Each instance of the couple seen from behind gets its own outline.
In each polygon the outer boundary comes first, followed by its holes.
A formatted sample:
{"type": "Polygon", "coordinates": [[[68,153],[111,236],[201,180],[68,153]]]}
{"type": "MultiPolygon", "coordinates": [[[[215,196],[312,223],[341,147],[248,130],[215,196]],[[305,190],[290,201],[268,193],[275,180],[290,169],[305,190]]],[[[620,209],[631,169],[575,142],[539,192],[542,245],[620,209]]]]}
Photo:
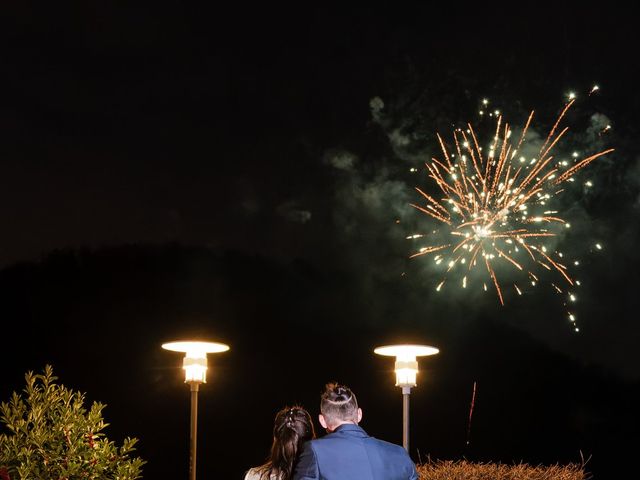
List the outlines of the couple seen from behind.
{"type": "Polygon", "coordinates": [[[403,447],[369,436],[358,424],[362,418],[362,411],[359,407],[355,394],[346,386],[330,382],[321,396],[319,422],[328,434],[317,439],[311,415],[303,408],[298,406],[284,408],[277,413],[274,423],[272,448],[267,462],[260,466],[252,468],[245,474],[245,480],[417,480],[418,476],[415,465],[403,447]]]}

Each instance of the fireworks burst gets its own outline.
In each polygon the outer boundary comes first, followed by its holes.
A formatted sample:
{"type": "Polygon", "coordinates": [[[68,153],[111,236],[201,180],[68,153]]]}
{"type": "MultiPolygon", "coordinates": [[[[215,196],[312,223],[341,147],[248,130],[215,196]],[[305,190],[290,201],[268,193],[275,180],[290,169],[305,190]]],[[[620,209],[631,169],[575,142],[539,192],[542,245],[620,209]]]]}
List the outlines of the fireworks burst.
{"type": "MultiPolygon", "coordinates": [[[[486,292],[488,284],[494,286],[500,303],[504,305],[503,288],[496,272],[496,265],[501,264],[520,272],[533,287],[539,282],[540,275],[535,272],[541,267],[556,274],[569,286],[575,285],[562,253],[544,244],[570,226],[558,211],[550,208],[553,199],[563,191],[565,182],[573,182],[575,174],[598,158],[613,151],[608,149],[581,159],[576,152],[571,160],[555,160],[552,151],[569,127],[560,128],[561,121],[576,99],[572,94],[536,155],[530,159],[519,153],[526,142],[526,136],[534,115],[532,111],[517,141],[512,141],[512,129],[499,112],[495,111],[496,129],[487,151],[483,151],[472,125],[468,124],[466,130],[456,129],[453,133],[454,146],[451,154],[442,138],[438,135],[443,157],[426,163],[429,176],[439,188],[439,194],[435,197],[416,187],[424,201],[422,205],[412,204],[418,210],[438,221],[444,229],[445,239],[421,247],[411,258],[433,253],[436,264],[445,263],[447,274],[455,269],[462,269],[460,287],[468,288],[470,272],[480,272],[483,278],[482,287],[486,292]]],[[[432,236],[415,234],[407,238],[428,238],[432,236]]],[[[523,291],[514,283],[514,291],[520,295],[523,291]]],[[[440,281],[436,290],[443,288],[446,278],[440,281]]],[[[575,316],[569,312],[569,320],[575,323],[575,316]]],[[[552,283],[555,290],[561,293],[563,289],[552,283]]],[[[575,301],[575,295],[570,294],[571,301],[575,301]]]]}

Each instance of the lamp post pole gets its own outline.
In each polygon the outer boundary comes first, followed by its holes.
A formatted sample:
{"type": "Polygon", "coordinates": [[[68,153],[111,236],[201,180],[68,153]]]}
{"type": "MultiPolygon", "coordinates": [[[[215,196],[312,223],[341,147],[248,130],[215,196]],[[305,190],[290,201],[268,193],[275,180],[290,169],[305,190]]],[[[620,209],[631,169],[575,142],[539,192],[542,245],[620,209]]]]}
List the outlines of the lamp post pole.
{"type": "Polygon", "coordinates": [[[190,432],[190,453],[189,476],[189,480],[196,480],[196,463],[197,441],[197,427],[198,405],[198,399],[199,383],[195,382],[190,382],[191,399],[190,432]]]}
{"type": "Polygon", "coordinates": [[[409,450],[409,419],[410,397],[410,393],[411,387],[402,386],[403,402],[403,446],[408,453],[409,450]]]}
{"type": "Polygon", "coordinates": [[[163,349],[186,353],[183,362],[183,368],[185,372],[185,383],[190,384],[190,438],[189,461],[189,480],[196,480],[197,433],[198,401],[199,384],[206,383],[207,361],[207,353],[217,353],[229,350],[228,346],[224,344],[211,342],[191,341],[180,341],[162,344],[163,349]]]}

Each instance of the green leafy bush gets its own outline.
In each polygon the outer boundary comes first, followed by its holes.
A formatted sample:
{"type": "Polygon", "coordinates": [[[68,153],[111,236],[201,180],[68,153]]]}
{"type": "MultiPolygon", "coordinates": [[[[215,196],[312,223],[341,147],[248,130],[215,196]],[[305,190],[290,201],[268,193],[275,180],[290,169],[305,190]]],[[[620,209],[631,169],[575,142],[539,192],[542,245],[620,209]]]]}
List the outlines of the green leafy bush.
{"type": "Polygon", "coordinates": [[[95,402],[88,411],[84,406],[84,394],[73,391],[57,383],[51,366],[47,365],[41,375],[29,372],[25,375],[26,385],[22,395],[14,392],[9,402],[0,403],[0,423],[4,425],[0,430],[0,479],[21,480],[83,480],[87,479],[114,480],[133,480],[141,478],[141,468],[146,462],[137,457],[131,457],[137,438],[126,438],[121,447],[117,446],[101,432],[109,425],[103,421],[102,412],[106,405],[95,402]]]}

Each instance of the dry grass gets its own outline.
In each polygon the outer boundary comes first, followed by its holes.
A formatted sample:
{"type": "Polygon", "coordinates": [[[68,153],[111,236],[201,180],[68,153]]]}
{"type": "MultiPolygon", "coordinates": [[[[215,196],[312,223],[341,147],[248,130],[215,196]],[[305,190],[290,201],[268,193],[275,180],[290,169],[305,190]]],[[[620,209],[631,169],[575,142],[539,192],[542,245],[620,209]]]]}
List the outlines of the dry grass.
{"type": "Polygon", "coordinates": [[[533,466],[526,464],[509,465],[497,463],[474,463],[463,460],[458,461],[431,461],[417,466],[420,480],[586,480],[590,477],[585,473],[583,465],[575,464],[543,466],[533,466]]]}

